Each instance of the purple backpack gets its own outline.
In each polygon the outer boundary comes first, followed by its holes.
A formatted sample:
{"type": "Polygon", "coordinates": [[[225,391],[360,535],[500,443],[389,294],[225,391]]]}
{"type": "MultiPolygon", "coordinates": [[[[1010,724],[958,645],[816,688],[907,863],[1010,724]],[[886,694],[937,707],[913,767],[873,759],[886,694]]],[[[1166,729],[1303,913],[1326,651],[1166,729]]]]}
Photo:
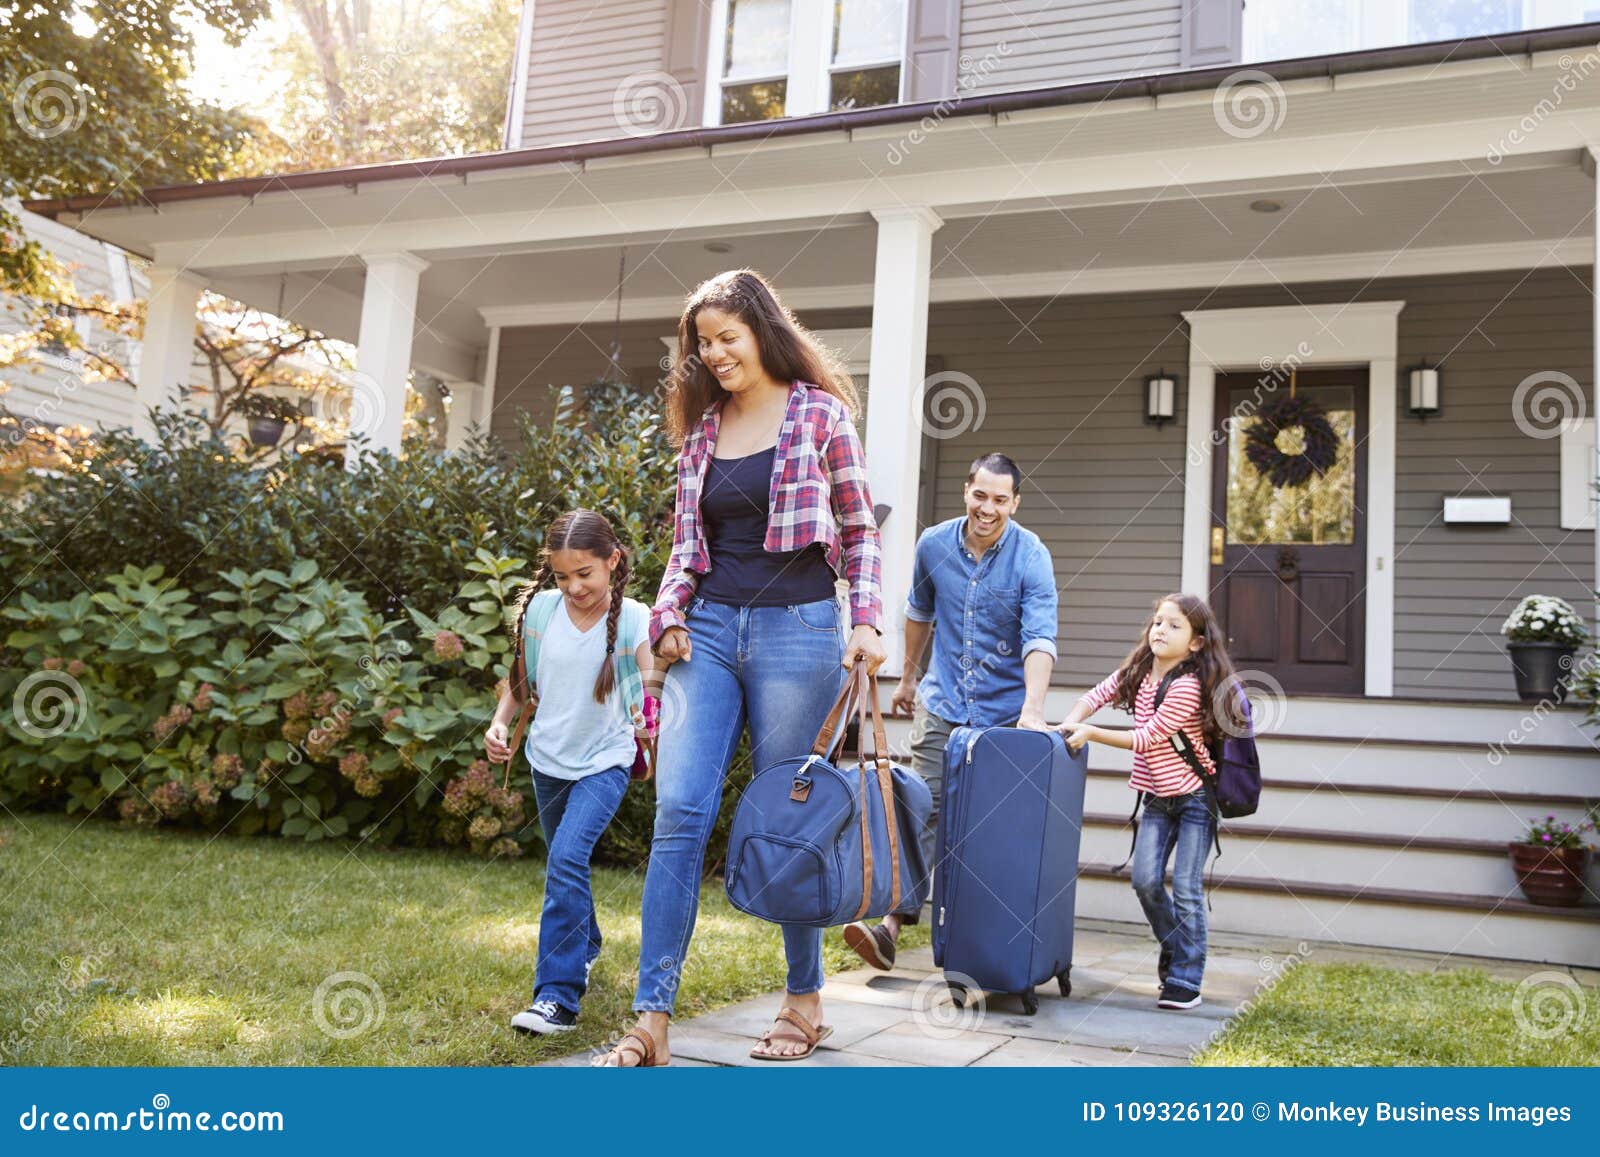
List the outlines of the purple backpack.
{"type": "MultiPolygon", "coordinates": [[[[1236,679],[1233,685],[1243,726],[1241,735],[1226,735],[1220,745],[1208,748],[1216,773],[1208,773],[1200,762],[1185,733],[1180,731],[1170,737],[1169,743],[1204,783],[1221,818],[1236,818],[1254,814],[1258,808],[1261,789],[1260,765],[1250,704],[1241,684],[1236,679]]],[[[1185,668],[1180,667],[1168,673],[1157,688],[1153,706],[1158,709],[1170,684],[1185,668]]]]}

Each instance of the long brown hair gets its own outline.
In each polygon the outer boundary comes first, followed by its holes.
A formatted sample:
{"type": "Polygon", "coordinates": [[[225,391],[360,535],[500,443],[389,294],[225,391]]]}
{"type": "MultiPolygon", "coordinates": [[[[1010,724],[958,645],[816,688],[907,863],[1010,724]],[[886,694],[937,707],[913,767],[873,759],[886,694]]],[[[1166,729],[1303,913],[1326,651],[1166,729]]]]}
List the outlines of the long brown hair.
{"type": "Polygon", "coordinates": [[[783,305],[766,279],[759,273],[748,268],[726,271],[701,283],[689,297],[678,326],[678,353],[667,382],[667,431],[676,446],[695,428],[707,408],[728,394],[699,357],[697,318],[702,309],[711,308],[737,316],[753,332],[764,371],[777,382],[807,381],[838,398],[856,415],[859,410],[859,396],[852,379],[833,355],[783,305]]]}
{"type": "Polygon", "coordinates": [[[604,704],[615,685],[615,665],[614,656],[619,621],[624,599],[623,593],[632,568],[628,552],[605,517],[595,511],[579,509],[561,515],[548,527],[534,578],[518,592],[514,602],[516,627],[514,639],[519,645],[522,638],[527,607],[551,576],[550,555],[559,550],[578,550],[607,561],[614,552],[620,552],[620,561],[611,574],[610,587],[611,599],[607,617],[606,657],[596,678],[593,694],[596,702],[604,704]]]}
{"type": "Polygon", "coordinates": [[[1161,605],[1170,602],[1179,608],[1202,646],[1179,663],[1175,670],[1196,674],[1200,683],[1200,709],[1203,737],[1208,747],[1220,744],[1226,734],[1239,735],[1244,723],[1235,688],[1236,674],[1226,650],[1225,639],[1211,609],[1205,600],[1190,594],[1173,593],[1156,600],[1138,641],[1118,670],[1114,706],[1131,713],[1134,709],[1139,688],[1152,669],[1155,661],[1149,642],[1149,634],[1161,605]]]}

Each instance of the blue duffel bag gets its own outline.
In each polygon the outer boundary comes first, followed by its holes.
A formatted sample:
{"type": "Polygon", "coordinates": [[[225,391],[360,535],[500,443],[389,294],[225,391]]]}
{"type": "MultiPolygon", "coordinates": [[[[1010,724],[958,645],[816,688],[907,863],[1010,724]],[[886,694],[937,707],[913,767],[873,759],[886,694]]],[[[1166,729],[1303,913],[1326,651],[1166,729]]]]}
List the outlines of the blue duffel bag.
{"type": "Polygon", "coordinates": [[[925,900],[927,874],[918,839],[932,812],[931,792],[919,775],[890,763],[876,693],[863,662],[855,663],[808,756],[781,761],[756,775],[741,797],[733,817],[725,874],[726,894],[736,908],[774,923],[828,927],[899,911],[917,911],[925,900]],[[835,733],[841,739],[852,698],[860,721],[860,751],[856,767],[840,767],[835,761],[835,733]],[[865,752],[869,706],[873,751],[870,765],[865,752]]]}

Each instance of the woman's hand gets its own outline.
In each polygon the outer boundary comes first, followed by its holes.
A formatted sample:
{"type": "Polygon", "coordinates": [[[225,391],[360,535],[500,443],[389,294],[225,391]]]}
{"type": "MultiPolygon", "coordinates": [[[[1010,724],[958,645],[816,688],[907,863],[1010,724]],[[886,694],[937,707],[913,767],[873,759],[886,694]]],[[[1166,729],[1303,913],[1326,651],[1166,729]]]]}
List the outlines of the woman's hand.
{"type": "Polygon", "coordinates": [[[847,670],[852,668],[858,656],[863,657],[866,662],[868,676],[873,675],[876,671],[887,659],[887,653],[876,630],[868,625],[863,624],[855,626],[849,637],[841,665],[847,670]]]}
{"type": "Polygon", "coordinates": [[[1063,735],[1070,750],[1075,753],[1093,738],[1094,726],[1084,722],[1067,721],[1057,725],[1055,729],[1063,735]]]}
{"type": "Polygon", "coordinates": [[[511,756],[507,723],[496,721],[489,726],[485,734],[485,750],[490,763],[495,764],[506,762],[511,756]]]}
{"type": "Polygon", "coordinates": [[[655,649],[655,654],[662,662],[662,669],[680,660],[690,661],[692,646],[689,633],[685,627],[673,626],[664,631],[655,649]]]}

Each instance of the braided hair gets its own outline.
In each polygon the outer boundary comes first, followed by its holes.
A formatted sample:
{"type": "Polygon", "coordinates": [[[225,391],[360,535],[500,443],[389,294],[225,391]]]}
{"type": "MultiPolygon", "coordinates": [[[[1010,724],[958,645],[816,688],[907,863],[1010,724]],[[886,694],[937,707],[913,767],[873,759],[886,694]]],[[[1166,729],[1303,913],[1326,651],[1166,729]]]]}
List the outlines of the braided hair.
{"type": "MultiPolygon", "coordinates": [[[[516,626],[513,642],[518,645],[522,639],[527,608],[552,575],[551,556],[557,550],[578,550],[604,560],[614,553],[620,553],[620,560],[611,573],[610,588],[611,599],[607,615],[606,660],[602,663],[594,685],[594,700],[603,705],[616,685],[615,654],[618,626],[631,565],[627,550],[603,515],[591,510],[578,509],[561,515],[548,528],[540,554],[538,568],[532,580],[519,591],[514,601],[516,626]]],[[[516,688],[519,697],[524,689],[516,688]]]]}

